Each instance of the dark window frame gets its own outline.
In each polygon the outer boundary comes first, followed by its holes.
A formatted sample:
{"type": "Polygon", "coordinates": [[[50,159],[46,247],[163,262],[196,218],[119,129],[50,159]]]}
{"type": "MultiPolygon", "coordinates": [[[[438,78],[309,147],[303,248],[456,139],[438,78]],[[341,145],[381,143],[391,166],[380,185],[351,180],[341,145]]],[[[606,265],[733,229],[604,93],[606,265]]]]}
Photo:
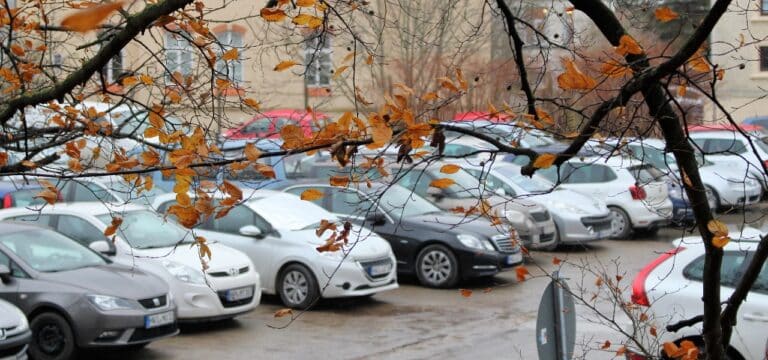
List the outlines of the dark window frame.
{"type": "MultiPolygon", "coordinates": [[[[768,46],[763,46],[759,47],[759,70],[762,72],[768,72],[768,46]]],[[[763,12],[762,14],[764,15],[768,15],[768,13],[763,12]]],[[[764,4],[767,0],[764,0],[764,4]]]]}

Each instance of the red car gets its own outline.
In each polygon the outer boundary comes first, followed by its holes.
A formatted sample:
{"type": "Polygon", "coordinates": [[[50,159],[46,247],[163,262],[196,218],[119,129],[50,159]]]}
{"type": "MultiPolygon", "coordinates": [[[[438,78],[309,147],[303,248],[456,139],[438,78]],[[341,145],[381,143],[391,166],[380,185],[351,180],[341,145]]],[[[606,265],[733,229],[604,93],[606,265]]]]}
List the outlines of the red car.
{"type": "Polygon", "coordinates": [[[462,112],[454,114],[453,121],[456,122],[462,122],[483,120],[493,122],[508,122],[512,118],[506,114],[502,113],[495,114],[493,117],[489,112],[475,111],[471,112],[462,112]]]}
{"type": "Polygon", "coordinates": [[[323,113],[315,112],[315,118],[320,124],[313,121],[313,115],[303,110],[294,110],[286,109],[284,110],[274,110],[260,113],[256,116],[237,127],[225,131],[224,137],[228,139],[243,140],[251,139],[276,138],[280,138],[280,131],[285,125],[292,124],[302,127],[306,136],[310,136],[312,132],[318,130],[323,121],[326,121],[329,117],[323,113]]]}

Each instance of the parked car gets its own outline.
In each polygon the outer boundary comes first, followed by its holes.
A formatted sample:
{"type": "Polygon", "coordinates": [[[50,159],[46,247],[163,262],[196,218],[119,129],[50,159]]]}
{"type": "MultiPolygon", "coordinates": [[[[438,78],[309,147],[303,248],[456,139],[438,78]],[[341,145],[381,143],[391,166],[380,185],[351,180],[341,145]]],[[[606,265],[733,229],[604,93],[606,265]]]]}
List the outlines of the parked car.
{"type": "Polygon", "coordinates": [[[726,130],[714,130],[712,131],[702,131],[690,132],[689,136],[694,145],[703,152],[705,159],[711,161],[719,166],[733,166],[732,163],[739,163],[748,167],[750,177],[758,180],[761,184],[764,192],[768,190],[768,180],[763,169],[763,165],[768,162],[768,145],[759,137],[750,136],[750,139],[755,149],[749,144],[748,139],[736,131],[726,130]]]}
{"type": "MultiPolygon", "coordinates": [[[[661,329],[668,325],[700,315],[702,310],[702,285],[704,266],[705,249],[700,237],[685,237],[674,241],[674,248],[661,255],[641,270],[634,279],[632,286],[632,303],[647,307],[649,315],[653,314],[653,321],[657,323],[661,329]]],[[[748,296],[748,300],[741,305],[728,352],[731,359],[763,359],[763,348],[768,338],[768,334],[765,330],[768,325],[768,265],[764,265],[748,296]]],[[[733,291],[755,251],[762,234],[756,229],[747,229],[730,233],[732,240],[723,248],[724,252],[721,270],[721,297],[725,302],[733,291]]],[[[660,331],[661,341],[675,341],[687,339],[703,347],[701,335],[701,323],[680,330],[674,333],[660,331]]]]}
{"type": "Polygon", "coordinates": [[[538,170],[535,174],[563,188],[589,194],[605,202],[614,218],[612,237],[621,239],[629,237],[633,231],[639,230],[652,234],[671,222],[673,206],[668,196],[668,189],[663,173],[651,165],[628,157],[615,156],[610,158],[600,157],[586,157],[570,160],[559,167],[553,167],[538,170]]]}
{"type": "Polygon", "coordinates": [[[554,250],[560,244],[581,244],[592,241],[608,238],[612,234],[613,218],[605,202],[586,194],[563,188],[555,187],[553,183],[521,175],[521,168],[517,165],[505,163],[497,163],[492,166],[480,166],[459,162],[462,168],[479,179],[483,179],[487,189],[508,198],[523,197],[532,200],[544,206],[552,214],[556,227],[556,234],[554,243],[548,246],[545,250],[554,250]]]}
{"type": "Polygon", "coordinates": [[[768,133],[768,116],[762,115],[754,116],[743,119],[742,125],[749,125],[756,126],[760,128],[762,132],[768,133]]]}
{"type": "MultiPolygon", "coordinates": [[[[57,188],[59,196],[58,201],[63,202],[104,202],[116,204],[135,203],[143,205],[149,205],[154,197],[165,192],[164,190],[154,187],[150,191],[143,190],[139,192],[135,185],[126,183],[121,177],[115,176],[108,177],[98,177],[73,180],[50,180],[57,188]]],[[[27,176],[26,179],[20,178],[5,182],[0,182],[0,193],[3,197],[2,208],[38,206],[44,204],[44,200],[35,196],[43,189],[33,177],[27,176]]]]}
{"type": "MultiPolygon", "coordinates": [[[[12,304],[4,300],[0,299],[0,359],[13,360],[27,360],[27,355],[28,345],[32,336],[26,316],[22,311],[12,304]]],[[[10,273],[5,271],[5,269],[0,269],[0,277],[4,271],[7,275],[0,287],[1,290],[5,280],[10,281],[10,273]]],[[[0,264],[0,267],[8,265],[0,264]]]]}
{"type": "Polygon", "coordinates": [[[76,358],[77,349],[92,347],[139,347],[159,339],[177,334],[176,308],[170,297],[168,285],[164,281],[137,268],[113,263],[94,251],[63,235],[46,228],[15,222],[2,222],[0,226],[0,297],[20,308],[29,319],[32,336],[29,351],[32,359],[59,360],[76,358]]]}
{"type": "Polygon", "coordinates": [[[466,279],[493,275],[522,263],[522,255],[519,245],[515,243],[506,230],[501,231],[483,218],[468,220],[464,215],[452,214],[443,211],[425,199],[398,185],[374,184],[370,187],[364,186],[352,188],[333,187],[320,180],[309,179],[285,184],[281,190],[299,196],[306,190],[313,189],[321,192],[323,196],[313,202],[340,217],[370,228],[389,242],[397,259],[397,269],[399,273],[416,275],[422,285],[432,287],[451,287],[466,279]]]}
{"type": "Polygon", "coordinates": [[[279,138],[281,129],[286,125],[291,124],[301,127],[305,136],[309,137],[313,131],[319,130],[322,125],[314,121],[327,121],[328,116],[319,112],[315,112],[314,115],[302,110],[281,109],[263,112],[258,114],[249,120],[234,128],[229,129],[224,132],[223,137],[227,139],[239,140],[250,139],[279,138]]]}
{"type": "MultiPolygon", "coordinates": [[[[489,136],[508,144],[514,142],[520,147],[528,148],[552,145],[558,143],[553,137],[543,131],[534,129],[523,129],[513,122],[502,122],[479,119],[477,120],[455,120],[447,125],[464,128],[489,136]]],[[[454,131],[446,131],[445,134],[448,139],[457,138],[467,139],[473,137],[454,131]]]]}
{"type": "Polygon", "coordinates": [[[215,242],[216,238],[209,238],[212,255],[205,271],[201,271],[201,261],[191,233],[182,227],[143,207],[135,205],[110,205],[98,202],[82,202],[47,206],[38,211],[17,208],[0,210],[0,220],[13,220],[48,226],[88,247],[104,254],[117,262],[137,267],[158,276],[168,282],[178,310],[179,320],[183,322],[220,320],[234,317],[252,310],[258,305],[261,293],[259,276],[249,258],[239,251],[215,242]],[[122,223],[113,240],[103,234],[111,223],[114,215],[122,218],[122,223]]]}
{"type": "MultiPolygon", "coordinates": [[[[278,294],[286,306],[304,309],[315,303],[319,297],[329,298],[367,296],[397,288],[395,257],[389,244],[371,231],[354,225],[348,238],[351,246],[343,251],[319,252],[316,247],[323,245],[330,233],[321,237],[315,232],[323,220],[338,223],[339,219],[321,207],[292,195],[268,190],[245,191],[243,203],[231,209],[226,216],[210,219],[197,228],[197,233],[242,251],[250,257],[261,275],[263,291],[269,294],[278,294]]],[[[154,206],[162,214],[176,202],[174,193],[157,197],[154,206]]],[[[216,194],[217,199],[223,198],[221,194],[216,194]]]]}

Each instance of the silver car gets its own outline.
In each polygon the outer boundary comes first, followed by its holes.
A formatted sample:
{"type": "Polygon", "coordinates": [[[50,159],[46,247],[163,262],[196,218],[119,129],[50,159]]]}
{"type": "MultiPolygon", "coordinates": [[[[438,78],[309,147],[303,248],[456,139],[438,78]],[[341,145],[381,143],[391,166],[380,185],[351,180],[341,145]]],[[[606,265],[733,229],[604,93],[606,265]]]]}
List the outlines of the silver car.
{"type": "Polygon", "coordinates": [[[26,354],[31,334],[26,317],[17,307],[10,303],[0,300],[0,360],[23,360],[28,358],[26,354]]]}
{"type": "Polygon", "coordinates": [[[32,336],[29,352],[33,359],[55,360],[75,358],[79,348],[128,346],[138,348],[152,341],[177,334],[176,309],[169,297],[168,285],[158,278],[131,267],[114,264],[97,253],[67,237],[47,228],[12,222],[0,222],[0,298],[12,303],[20,308],[29,319],[32,336]]]}

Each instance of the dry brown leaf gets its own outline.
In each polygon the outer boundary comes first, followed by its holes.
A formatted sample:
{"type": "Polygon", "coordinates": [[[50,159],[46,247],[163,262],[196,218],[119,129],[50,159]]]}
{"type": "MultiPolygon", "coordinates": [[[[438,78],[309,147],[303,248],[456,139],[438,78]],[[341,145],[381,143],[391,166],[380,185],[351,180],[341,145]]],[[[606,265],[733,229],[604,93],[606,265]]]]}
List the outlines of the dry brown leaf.
{"type": "Polygon", "coordinates": [[[465,289],[461,288],[463,289],[459,289],[460,295],[467,298],[472,296],[473,291],[469,289],[465,289]]]}
{"type": "Polygon", "coordinates": [[[86,32],[97,28],[114,12],[122,8],[123,2],[121,1],[111,3],[105,3],[93,6],[83,10],[80,10],[64,18],[61,23],[62,26],[70,30],[80,32],[86,32]]]}
{"type": "Polygon", "coordinates": [[[449,187],[454,184],[455,184],[455,180],[448,178],[439,178],[441,179],[436,179],[430,182],[429,186],[441,189],[445,189],[449,187]]]}
{"type": "Polygon", "coordinates": [[[537,169],[545,169],[551,167],[557,159],[557,155],[550,153],[540,154],[535,160],[532,166],[537,169]]]}
{"type": "Polygon", "coordinates": [[[303,200],[312,201],[321,199],[323,196],[323,192],[319,190],[315,189],[307,189],[300,194],[300,198],[303,200]]]}
{"type": "Polygon", "coordinates": [[[273,70],[276,71],[280,72],[288,69],[299,64],[295,61],[291,60],[284,60],[279,63],[275,66],[273,70]]]}
{"type": "Polygon", "coordinates": [[[457,172],[461,169],[460,166],[453,164],[446,164],[441,167],[440,172],[447,174],[453,174],[457,172]]]}
{"type": "Polygon", "coordinates": [[[293,313],[292,309],[288,308],[278,309],[274,314],[274,317],[277,318],[283,317],[291,315],[291,317],[293,313]]]}
{"type": "Polygon", "coordinates": [[[666,6],[658,8],[654,11],[655,18],[661,22],[668,22],[679,18],[679,14],[666,6]]]}
{"type": "Polygon", "coordinates": [[[639,55],[643,53],[643,50],[634,38],[629,35],[625,34],[620,37],[619,45],[616,49],[617,53],[623,56],[630,54],[635,55],[639,55]]]}

